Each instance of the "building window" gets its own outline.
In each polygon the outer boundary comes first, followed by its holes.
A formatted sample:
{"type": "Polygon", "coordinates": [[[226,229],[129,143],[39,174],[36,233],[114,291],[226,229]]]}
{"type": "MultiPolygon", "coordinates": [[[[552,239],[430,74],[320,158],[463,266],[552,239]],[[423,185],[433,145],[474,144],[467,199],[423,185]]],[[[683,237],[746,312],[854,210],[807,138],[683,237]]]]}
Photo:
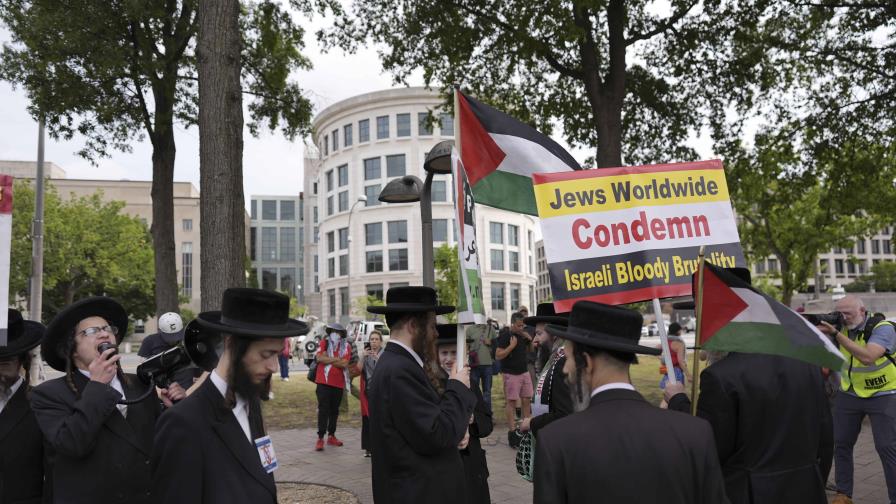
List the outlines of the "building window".
{"type": "Polygon", "coordinates": [[[411,123],[410,118],[411,116],[408,112],[403,114],[396,114],[396,137],[407,137],[411,136],[411,123]]]}
{"type": "Polygon", "coordinates": [[[505,291],[504,293],[505,285],[503,282],[491,282],[491,306],[492,310],[505,310],[505,291]]]}
{"type": "Polygon", "coordinates": [[[262,200],[262,220],[277,220],[276,209],[277,201],[273,200],[262,200]]]}
{"type": "Polygon", "coordinates": [[[341,187],[348,185],[348,165],[342,165],[337,167],[338,179],[338,186],[341,187]]]}
{"type": "Polygon", "coordinates": [[[280,291],[291,297],[296,297],[295,282],[295,268],[279,268],[280,283],[280,291]]]}
{"type": "Polygon", "coordinates": [[[432,222],[432,236],[434,242],[448,242],[448,219],[434,219],[432,222]]]}
{"type": "Polygon", "coordinates": [[[279,260],[283,262],[291,261],[295,261],[296,257],[295,228],[289,227],[280,227],[280,255],[279,260]]]}
{"type": "Polygon", "coordinates": [[[510,307],[514,310],[518,310],[521,304],[521,288],[520,284],[510,283],[510,307]]]}
{"type": "Polygon", "coordinates": [[[533,250],[533,234],[531,230],[529,231],[527,231],[528,237],[528,247],[530,251],[533,250]]]}
{"type": "Polygon", "coordinates": [[[440,114],[440,128],[442,136],[454,136],[454,119],[452,115],[448,114],[440,114]]]}
{"type": "Polygon", "coordinates": [[[380,116],[376,118],[377,135],[377,139],[385,139],[389,138],[389,116],[380,116]]]}
{"type": "Polygon", "coordinates": [[[335,289],[328,289],[329,309],[329,313],[331,317],[336,317],[336,298],[335,289]]]}
{"type": "Polygon", "coordinates": [[[431,202],[443,202],[447,201],[447,182],[443,180],[435,180],[432,182],[431,193],[431,202]]]}
{"type": "Polygon", "coordinates": [[[261,261],[275,261],[277,252],[277,228],[273,227],[264,227],[262,230],[262,246],[261,261]]]}
{"type": "Polygon", "coordinates": [[[345,276],[349,275],[348,254],[344,254],[339,256],[339,273],[341,276],[345,276]]]}
{"type": "Polygon", "coordinates": [[[348,250],[348,228],[339,228],[338,232],[339,250],[348,250]]]}
{"type": "Polygon", "coordinates": [[[855,263],[851,261],[847,261],[846,266],[847,264],[847,274],[850,275],[855,275],[856,271],[855,263]]]}
{"type": "Polygon", "coordinates": [[[344,147],[350,147],[353,143],[352,126],[353,125],[349,124],[344,126],[343,131],[343,139],[344,147]]]}
{"type": "Polygon", "coordinates": [[[295,221],[295,202],[290,200],[280,200],[280,220],[285,221],[295,221]]]}
{"type": "Polygon", "coordinates": [[[881,241],[877,239],[873,239],[871,242],[871,253],[874,254],[880,254],[881,250],[881,241]]]}
{"type": "Polygon", "coordinates": [[[366,198],[365,207],[377,206],[381,204],[378,198],[381,191],[381,186],[380,184],[365,186],[365,194],[366,198]]]}
{"type": "Polygon", "coordinates": [[[277,290],[277,269],[271,268],[263,268],[262,271],[262,289],[266,290],[275,291],[277,290]]]}
{"type": "Polygon", "coordinates": [[[490,243],[495,244],[503,244],[503,223],[490,222],[490,243]]]}
{"type": "Polygon", "coordinates": [[[387,164],[387,177],[398,177],[406,175],[405,160],[405,154],[400,154],[398,155],[392,155],[386,156],[387,164]]]}
{"type": "Polygon", "coordinates": [[[338,128],[337,130],[333,130],[331,134],[332,138],[332,149],[335,153],[338,149],[338,128]]]}
{"type": "Polygon", "coordinates": [[[334,252],[335,250],[335,232],[331,231],[327,233],[327,251],[330,252],[334,252]]]}
{"type": "Polygon", "coordinates": [[[431,136],[433,132],[431,123],[429,121],[429,113],[418,113],[418,135],[423,136],[431,136]]]}
{"type": "Polygon", "coordinates": [[[403,271],[408,269],[408,256],[407,249],[394,249],[389,251],[389,271],[403,271]]]}
{"type": "Polygon", "coordinates": [[[769,273],[776,273],[779,271],[778,267],[778,263],[777,259],[773,258],[769,258],[768,261],[768,269],[769,273]]]}
{"type": "Polygon", "coordinates": [[[891,240],[887,239],[884,239],[882,244],[883,248],[883,253],[886,254],[891,254],[892,252],[891,244],[891,240]]]}
{"type": "Polygon", "coordinates": [[[407,243],[407,221],[401,220],[403,221],[388,221],[388,239],[389,243],[407,243]]]}
{"type": "Polygon", "coordinates": [[[256,257],[257,251],[256,253],[257,241],[257,228],[253,225],[250,229],[250,261],[256,261],[256,257]]]}
{"type": "Polygon", "coordinates": [[[348,191],[343,191],[338,194],[338,210],[341,212],[348,211],[349,207],[348,202],[348,191]]]}
{"type": "Polygon", "coordinates": [[[359,142],[369,142],[369,119],[364,119],[359,121],[358,126],[359,124],[359,142]]]}
{"type": "Polygon", "coordinates": [[[328,257],[328,278],[332,278],[331,279],[336,277],[336,266],[335,259],[334,257],[330,257],[329,259],[328,257]]]}
{"type": "Polygon", "coordinates": [[[507,229],[508,245],[513,246],[519,246],[519,227],[515,225],[508,224],[507,229]]]}
{"type": "Polygon", "coordinates": [[[764,274],[766,271],[766,261],[763,259],[756,263],[755,268],[756,273],[759,274],[764,274]]]}
{"type": "Polygon", "coordinates": [[[504,254],[503,250],[498,250],[492,249],[490,252],[490,265],[492,270],[504,270],[504,254]]]}
{"type": "Polygon", "coordinates": [[[318,206],[314,206],[313,208],[312,206],[313,218],[313,224],[318,224],[319,218],[318,206]]]}
{"type": "Polygon", "coordinates": [[[508,270],[515,272],[520,272],[519,263],[519,253],[515,251],[508,251],[508,270]]]}
{"type": "Polygon", "coordinates": [[[835,262],[835,274],[838,276],[843,276],[844,274],[844,260],[842,259],[835,259],[834,264],[835,262]]]}
{"type": "Polygon", "coordinates": [[[382,251],[367,251],[366,254],[366,273],[383,272],[383,255],[382,251]]]}
{"type": "Polygon", "coordinates": [[[369,223],[365,224],[365,244],[369,246],[372,245],[378,245],[382,244],[382,223],[377,222],[375,223],[369,223]]]}
{"type": "Polygon", "coordinates": [[[366,287],[367,297],[374,297],[380,300],[384,300],[384,291],[383,284],[379,283],[380,284],[367,284],[366,287]]]}
{"type": "Polygon", "coordinates": [[[257,201],[255,200],[251,200],[250,207],[250,217],[253,221],[257,219],[257,201]]]}
{"type": "Polygon", "coordinates": [[[364,170],[364,180],[373,180],[381,178],[381,161],[379,157],[375,158],[371,158],[363,160],[364,170]]]}
{"type": "Polygon", "coordinates": [[[183,219],[182,222],[182,230],[185,231],[192,231],[192,223],[193,223],[192,219],[183,219]]]}
{"type": "Polygon", "coordinates": [[[182,242],[182,264],[181,268],[182,278],[182,294],[188,298],[192,298],[192,269],[193,263],[192,259],[193,255],[192,244],[191,242],[182,242]]]}
{"type": "Polygon", "coordinates": [[[341,302],[340,311],[340,315],[348,315],[349,313],[350,302],[349,295],[347,287],[342,287],[339,289],[340,293],[340,298],[341,302]]]}
{"type": "Polygon", "coordinates": [[[332,196],[328,196],[327,201],[327,215],[332,215],[334,212],[334,197],[332,196]]]}
{"type": "Polygon", "coordinates": [[[332,191],[334,187],[333,182],[333,170],[328,170],[325,175],[326,179],[326,186],[327,192],[328,192],[332,191]]]}
{"type": "Polygon", "coordinates": [[[328,155],[329,151],[329,136],[325,134],[323,142],[323,146],[324,156],[328,155]]]}
{"type": "Polygon", "coordinates": [[[856,242],[857,252],[859,254],[865,254],[866,252],[866,241],[863,239],[861,239],[856,242]]]}

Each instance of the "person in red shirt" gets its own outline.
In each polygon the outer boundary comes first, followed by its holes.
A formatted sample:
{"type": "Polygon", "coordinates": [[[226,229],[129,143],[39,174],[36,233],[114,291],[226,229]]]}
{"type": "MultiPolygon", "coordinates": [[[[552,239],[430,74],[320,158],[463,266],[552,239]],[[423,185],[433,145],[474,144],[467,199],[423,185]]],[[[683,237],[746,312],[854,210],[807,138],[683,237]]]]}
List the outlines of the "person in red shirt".
{"type": "Polygon", "coordinates": [[[316,393],[318,404],[318,439],[315,447],[315,451],[322,451],[324,447],[324,433],[328,434],[327,444],[333,446],[340,446],[344,444],[335,435],[341,400],[347,383],[349,383],[348,368],[352,352],[351,347],[347,339],[347,330],[339,323],[329,323],[326,328],[326,338],[322,340],[317,354],[316,393]]]}

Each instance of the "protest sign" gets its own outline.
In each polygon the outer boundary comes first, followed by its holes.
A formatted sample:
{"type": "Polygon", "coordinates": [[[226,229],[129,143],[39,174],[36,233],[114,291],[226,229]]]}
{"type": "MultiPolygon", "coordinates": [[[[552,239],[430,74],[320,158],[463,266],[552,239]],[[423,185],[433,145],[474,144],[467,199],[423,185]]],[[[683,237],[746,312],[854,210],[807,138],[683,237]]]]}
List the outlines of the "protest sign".
{"type": "Polygon", "coordinates": [[[533,179],[554,303],[557,311],[568,311],[576,301],[585,299],[610,304],[619,304],[691,294],[691,274],[696,271],[700,246],[706,246],[706,260],[721,267],[745,266],[745,264],[721,160],[590,170],[565,173],[535,174],[533,179]]]}
{"type": "Polygon", "coordinates": [[[452,149],[452,162],[453,178],[455,182],[455,201],[457,217],[455,221],[457,227],[459,264],[458,304],[456,308],[458,324],[485,323],[484,304],[482,298],[482,288],[478,244],[476,239],[475,216],[475,205],[471,188],[461,159],[456,149],[452,149]]]}

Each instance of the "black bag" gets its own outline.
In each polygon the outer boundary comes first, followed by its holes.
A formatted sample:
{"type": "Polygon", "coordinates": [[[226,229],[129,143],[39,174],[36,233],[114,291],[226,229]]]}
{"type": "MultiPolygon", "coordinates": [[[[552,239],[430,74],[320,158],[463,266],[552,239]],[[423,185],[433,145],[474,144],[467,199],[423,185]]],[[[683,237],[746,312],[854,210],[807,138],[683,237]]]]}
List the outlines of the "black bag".
{"type": "Polygon", "coordinates": [[[309,366],[308,375],[307,373],[307,378],[310,382],[315,383],[316,381],[316,374],[318,363],[316,359],[312,361],[312,362],[309,366]]]}

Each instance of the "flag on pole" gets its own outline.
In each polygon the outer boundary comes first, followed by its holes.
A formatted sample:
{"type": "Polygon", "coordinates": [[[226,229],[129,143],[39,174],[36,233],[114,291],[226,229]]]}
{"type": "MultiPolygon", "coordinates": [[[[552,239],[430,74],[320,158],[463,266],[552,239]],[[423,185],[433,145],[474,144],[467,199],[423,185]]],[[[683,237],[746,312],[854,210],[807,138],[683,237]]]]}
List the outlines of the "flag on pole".
{"type": "Polygon", "coordinates": [[[475,207],[473,195],[464,167],[456,148],[452,148],[452,161],[456,214],[455,224],[457,228],[459,261],[457,319],[458,324],[479,324],[485,322],[485,314],[482,293],[478,244],[476,240],[475,218],[475,207]]]}
{"type": "Polygon", "coordinates": [[[533,128],[502,112],[463,94],[457,89],[456,104],[456,113],[459,125],[459,139],[463,161],[476,202],[501,209],[538,216],[531,179],[533,173],[551,173],[582,169],[577,161],[557,143],[533,128]]]}
{"type": "MultiPolygon", "coordinates": [[[[783,304],[762,293],[727,271],[708,262],[704,266],[702,293],[697,310],[701,347],[710,350],[769,354],[789,357],[832,369],[840,369],[845,359],[829,339],[807,320],[783,304]]],[[[696,284],[693,292],[699,292],[696,284]]]]}

